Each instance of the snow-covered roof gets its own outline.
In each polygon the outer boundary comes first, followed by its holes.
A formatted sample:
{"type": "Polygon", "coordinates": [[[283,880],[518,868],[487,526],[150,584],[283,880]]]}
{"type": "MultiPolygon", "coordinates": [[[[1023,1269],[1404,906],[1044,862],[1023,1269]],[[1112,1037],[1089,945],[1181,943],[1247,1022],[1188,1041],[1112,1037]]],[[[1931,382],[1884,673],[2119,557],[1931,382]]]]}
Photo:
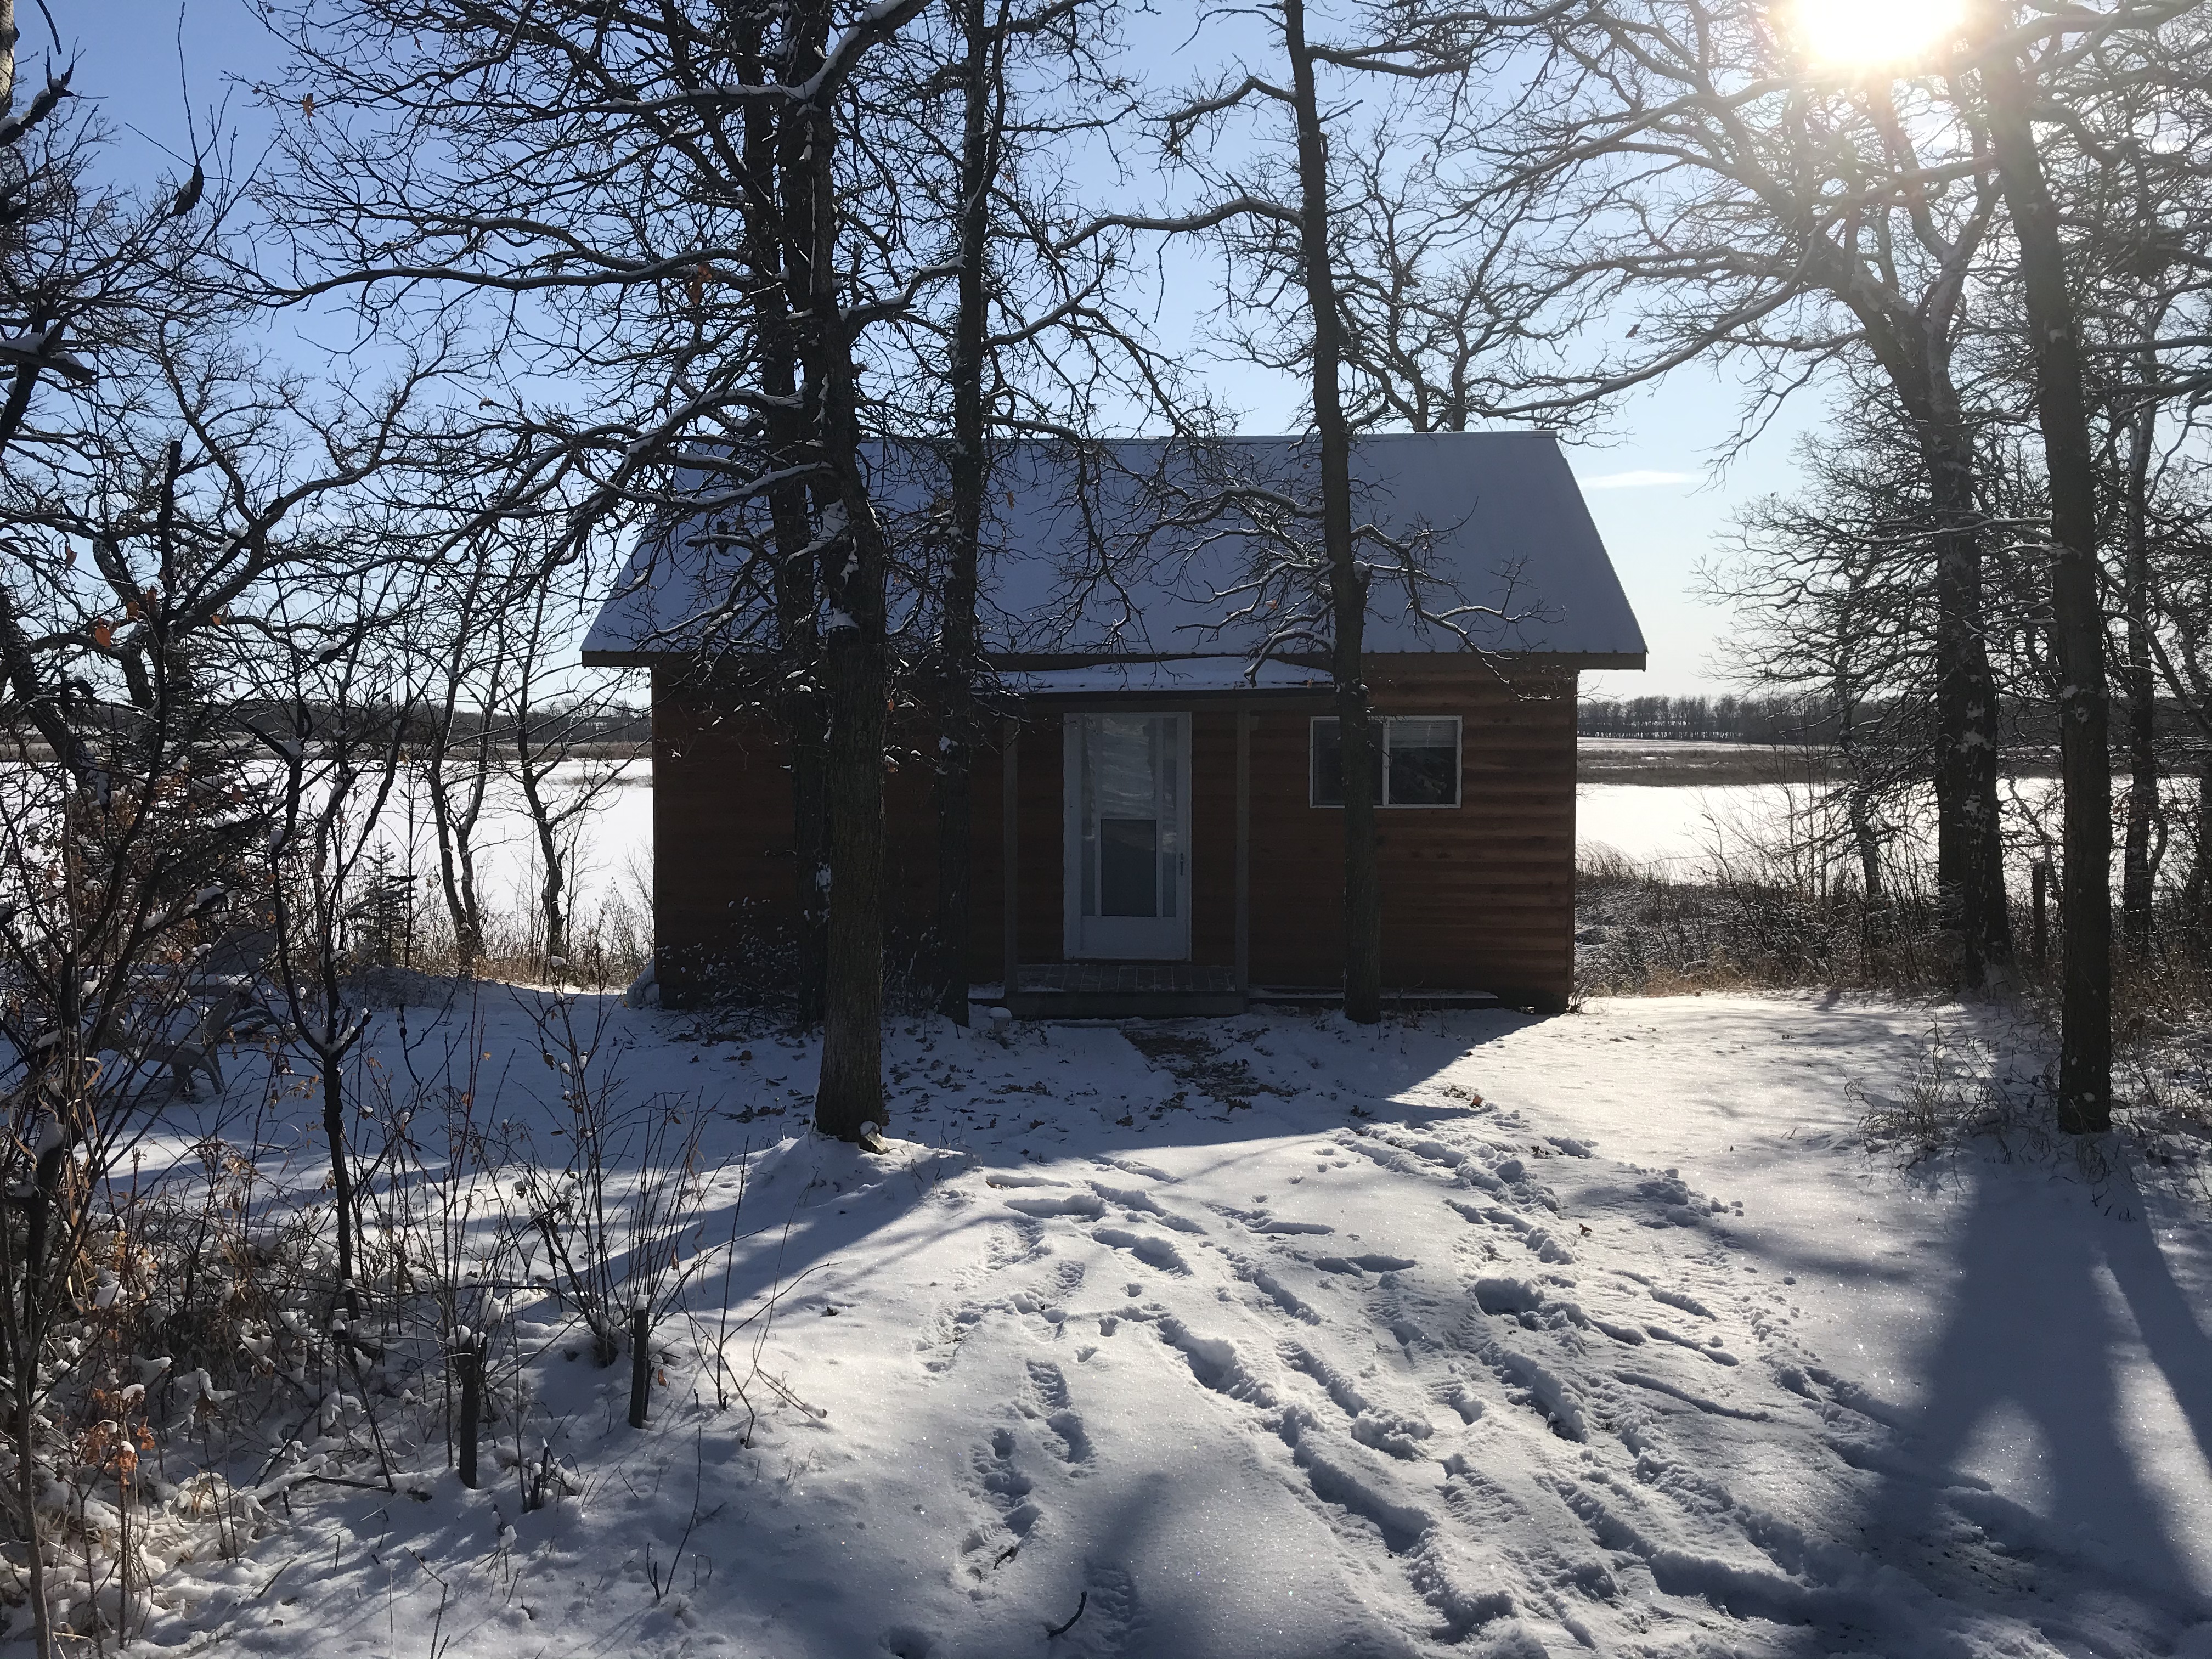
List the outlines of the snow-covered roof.
{"type": "MultiPolygon", "coordinates": [[[[1310,438],[1250,436],[1194,445],[1160,440],[1125,441],[1079,452],[1046,442],[1012,443],[994,455],[979,604],[987,649],[999,657],[1121,659],[1214,656],[1247,659],[1263,650],[1303,655],[1327,648],[1322,640],[1282,638],[1279,622],[1317,581],[1281,579],[1285,562],[1318,559],[1318,447],[1310,438]]],[[[1372,653],[1486,651],[1562,656],[1612,666],[1642,666],[1645,641],[1555,437],[1535,431],[1364,435],[1352,459],[1362,558],[1374,569],[1364,646],[1372,653]]],[[[750,537],[743,509],[716,509],[641,542],[585,641],[586,660],[619,664],[701,651],[760,649],[773,623],[758,565],[730,549],[750,537]]],[[[871,450],[875,498],[905,570],[925,569],[944,518],[945,471],[933,450],[904,444],[871,450]]],[[[926,580],[908,575],[896,605],[912,618],[926,580]]]]}

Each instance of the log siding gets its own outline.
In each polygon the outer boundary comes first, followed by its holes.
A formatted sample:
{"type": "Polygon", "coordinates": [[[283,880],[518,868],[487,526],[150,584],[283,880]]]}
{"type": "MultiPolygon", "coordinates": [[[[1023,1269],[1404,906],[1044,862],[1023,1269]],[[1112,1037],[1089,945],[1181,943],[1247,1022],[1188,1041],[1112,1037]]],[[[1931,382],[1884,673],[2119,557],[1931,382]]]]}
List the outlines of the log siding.
{"type": "MultiPolygon", "coordinates": [[[[1370,659],[1377,715],[1455,714],[1462,719],[1461,805],[1379,811],[1385,986],[1401,990],[1489,990],[1517,1005],[1563,1007],[1571,989],[1575,836],[1575,673],[1559,666],[1513,671],[1510,685],[1479,659],[1395,657],[1370,659]]],[[[661,985],[672,1003],[696,998],[711,981],[763,992],[788,982],[796,889],[788,774],[773,726],[757,714],[732,713],[665,669],[655,668],[653,698],[656,934],[661,985]]],[[[1242,702],[1249,713],[1249,976],[1254,986],[1328,988],[1341,981],[1342,812],[1309,805],[1309,722],[1330,710],[1327,698],[1258,696],[1242,702]]],[[[1082,704],[1191,713],[1192,963],[1231,965],[1236,959],[1237,700],[1193,696],[1082,704]]],[[[1018,772],[1019,942],[1024,964],[1062,961],[1062,705],[1040,702],[1024,709],[1018,772]]],[[[906,975],[920,960],[936,890],[933,811],[926,760],[936,744],[910,723],[894,737],[903,758],[885,778],[890,908],[885,917],[889,971],[906,975]]],[[[971,975],[980,983],[1001,979],[1003,893],[1001,768],[995,747],[975,766],[971,975]]]]}

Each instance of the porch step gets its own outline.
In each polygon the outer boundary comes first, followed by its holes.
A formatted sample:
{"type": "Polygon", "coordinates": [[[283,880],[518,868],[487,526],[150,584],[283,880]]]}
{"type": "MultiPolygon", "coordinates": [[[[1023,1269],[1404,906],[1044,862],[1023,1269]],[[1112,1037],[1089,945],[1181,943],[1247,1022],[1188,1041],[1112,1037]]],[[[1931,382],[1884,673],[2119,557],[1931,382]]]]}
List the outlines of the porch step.
{"type": "MultiPolygon", "coordinates": [[[[1396,1010],[1430,1009],[1481,1009],[1502,1006],[1501,1000],[1491,992],[1480,990],[1385,989],[1379,996],[1383,1007],[1396,1010]]],[[[1254,987],[1249,999],[1253,1006],[1323,1009],[1341,1006],[1343,998],[1340,988],[1254,987]]]]}
{"type": "MultiPolygon", "coordinates": [[[[970,1002],[980,1006],[1004,1006],[1012,1017],[1024,1020],[1203,1018],[1232,1017],[1256,1006],[1317,1011],[1341,1006],[1340,988],[1261,987],[1238,991],[1234,969],[1182,963],[1085,963],[1036,964],[1021,969],[1018,991],[1008,997],[999,986],[971,987],[970,1002]]],[[[1500,1006],[1500,999],[1486,990],[1385,990],[1382,1005],[1392,1010],[1489,1008],[1500,1006]]]]}

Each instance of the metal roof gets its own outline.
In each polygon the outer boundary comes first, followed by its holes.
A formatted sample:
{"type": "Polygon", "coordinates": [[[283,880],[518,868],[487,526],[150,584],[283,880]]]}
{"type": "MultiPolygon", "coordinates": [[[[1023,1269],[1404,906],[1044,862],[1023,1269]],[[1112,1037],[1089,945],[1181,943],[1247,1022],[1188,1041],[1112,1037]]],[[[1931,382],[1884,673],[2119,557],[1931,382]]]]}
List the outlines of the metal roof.
{"type": "MultiPolygon", "coordinates": [[[[1249,659],[1267,646],[1271,624],[1317,586],[1318,445],[1310,437],[1244,437],[1196,443],[1139,439],[1074,449],[1042,441],[1006,444],[994,453],[978,604],[988,650],[999,658],[1113,660],[1208,656],[1249,659]]],[[[1353,447],[1354,518],[1372,580],[1364,647],[1374,654],[1480,650],[1577,659],[1591,666],[1642,666],[1646,644],[1556,438],[1536,431],[1363,435],[1353,447]]],[[[715,526],[706,514],[641,540],[585,640],[586,661],[635,663],[660,655],[761,649],[772,619],[726,532],[750,533],[725,513],[715,526]]],[[[922,445],[882,445],[869,450],[878,507],[904,564],[926,564],[932,520],[941,525],[945,475],[936,451],[922,445]]],[[[893,609],[911,620],[927,579],[908,577],[893,609]]],[[[1326,646],[1277,640],[1274,653],[1308,656],[1326,646]]]]}

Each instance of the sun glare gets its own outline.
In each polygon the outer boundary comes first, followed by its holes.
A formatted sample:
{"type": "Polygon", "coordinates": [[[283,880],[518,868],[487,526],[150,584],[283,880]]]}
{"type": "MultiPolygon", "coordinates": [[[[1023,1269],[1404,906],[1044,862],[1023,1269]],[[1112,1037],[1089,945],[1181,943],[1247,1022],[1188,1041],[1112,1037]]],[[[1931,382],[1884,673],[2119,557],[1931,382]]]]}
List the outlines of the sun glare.
{"type": "Polygon", "coordinates": [[[1849,68],[1897,65],[1917,58],[1947,39],[1963,21],[1960,0],[1796,0],[1798,28],[1809,55],[1822,64],[1849,68]]]}

